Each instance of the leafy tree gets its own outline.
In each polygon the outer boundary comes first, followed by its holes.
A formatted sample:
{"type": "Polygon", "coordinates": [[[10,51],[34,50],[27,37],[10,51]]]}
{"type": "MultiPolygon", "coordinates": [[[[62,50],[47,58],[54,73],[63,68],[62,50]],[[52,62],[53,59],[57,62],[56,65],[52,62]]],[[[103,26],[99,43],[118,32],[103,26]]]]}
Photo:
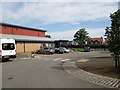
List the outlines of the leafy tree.
{"type": "Polygon", "coordinates": [[[80,46],[81,44],[82,46],[86,44],[86,43],[89,39],[89,35],[88,37],[89,32],[88,34],[86,30],[85,32],[85,28],[81,28],[83,29],[79,29],[75,34],[74,37],[74,41],[78,42],[80,46]]]}
{"type": "Polygon", "coordinates": [[[117,69],[118,68],[120,67],[120,9],[118,10],[114,13],[110,15],[111,21],[112,22],[110,27],[106,27],[106,33],[105,33],[107,37],[107,39],[106,40],[109,45],[109,49],[112,54],[113,57],[115,61],[115,65],[117,69]]]}

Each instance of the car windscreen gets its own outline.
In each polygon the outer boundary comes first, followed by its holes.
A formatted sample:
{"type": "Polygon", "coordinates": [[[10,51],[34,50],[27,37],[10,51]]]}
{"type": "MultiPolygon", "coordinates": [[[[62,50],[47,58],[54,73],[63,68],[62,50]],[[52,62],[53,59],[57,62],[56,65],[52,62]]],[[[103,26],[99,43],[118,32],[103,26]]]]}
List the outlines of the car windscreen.
{"type": "Polygon", "coordinates": [[[15,47],[14,43],[3,43],[2,45],[2,49],[5,50],[14,50],[15,48],[15,47]]]}

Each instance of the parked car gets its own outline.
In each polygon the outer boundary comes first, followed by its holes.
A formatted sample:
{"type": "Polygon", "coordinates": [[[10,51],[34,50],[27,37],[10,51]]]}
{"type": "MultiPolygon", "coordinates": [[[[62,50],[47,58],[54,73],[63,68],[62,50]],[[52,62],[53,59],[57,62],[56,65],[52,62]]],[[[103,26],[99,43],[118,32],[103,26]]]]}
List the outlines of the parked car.
{"type": "Polygon", "coordinates": [[[36,52],[39,54],[54,54],[55,50],[53,48],[49,48],[45,47],[47,48],[41,48],[36,52]]]}
{"type": "Polygon", "coordinates": [[[70,51],[70,49],[68,49],[64,47],[63,46],[64,53],[69,53],[70,51]]]}
{"type": "Polygon", "coordinates": [[[55,52],[58,53],[69,53],[70,51],[70,50],[64,47],[58,47],[60,48],[55,48],[55,52]]]}
{"type": "Polygon", "coordinates": [[[59,53],[63,54],[64,52],[64,51],[63,47],[58,47],[60,48],[55,48],[55,53],[59,53]]]}
{"type": "Polygon", "coordinates": [[[84,48],[84,52],[89,52],[90,51],[90,47],[89,46],[85,46],[84,48]]]}

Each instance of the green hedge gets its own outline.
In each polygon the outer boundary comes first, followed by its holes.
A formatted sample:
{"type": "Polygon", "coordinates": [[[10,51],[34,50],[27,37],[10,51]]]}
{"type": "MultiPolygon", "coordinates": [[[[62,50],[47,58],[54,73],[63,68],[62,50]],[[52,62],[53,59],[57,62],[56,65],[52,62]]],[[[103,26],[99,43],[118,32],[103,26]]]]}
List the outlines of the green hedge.
{"type": "Polygon", "coordinates": [[[108,48],[108,45],[102,44],[103,45],[99,44],[90,44],[89,46],[92,48],[108,48]]]}
{"type": "Polygon", "coordinates": [[[72,48],[72,50],[80,52],[83,52],[85,50],[82,48],[72,48]]]}

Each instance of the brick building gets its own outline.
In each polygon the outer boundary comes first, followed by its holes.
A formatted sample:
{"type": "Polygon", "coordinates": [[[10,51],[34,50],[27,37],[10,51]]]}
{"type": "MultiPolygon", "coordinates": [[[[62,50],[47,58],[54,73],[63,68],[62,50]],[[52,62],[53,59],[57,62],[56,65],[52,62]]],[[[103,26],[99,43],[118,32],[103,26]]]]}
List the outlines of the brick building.
{"type": "Polygon", "coordinates": [[[68,47],[69,43],[69,40],[55,40],[55,47],[68,47]]]}
{"type": "Polygon", "coordinates": [[[46,33],[47,31],[34,28],[27,27],[15,25],[4,23],[0,23],[0,33],[2,36],[2,38],[11,38],[15,39],[16,43],[16,47],[17,49],[16,48],[17,53],[22,53],[35,51],[39,49],[41,47],[45,46],[50,47],[54,47],[54,40],[50,39],[52,38],[48,38],[44,37],[46,36],[46,33]]]}
{"type": "Polygon", "coordinates": [[[89,44],[103,44],[103,38],[101,37],[99,38],[90,38],[90,40],[89,44]]]}

